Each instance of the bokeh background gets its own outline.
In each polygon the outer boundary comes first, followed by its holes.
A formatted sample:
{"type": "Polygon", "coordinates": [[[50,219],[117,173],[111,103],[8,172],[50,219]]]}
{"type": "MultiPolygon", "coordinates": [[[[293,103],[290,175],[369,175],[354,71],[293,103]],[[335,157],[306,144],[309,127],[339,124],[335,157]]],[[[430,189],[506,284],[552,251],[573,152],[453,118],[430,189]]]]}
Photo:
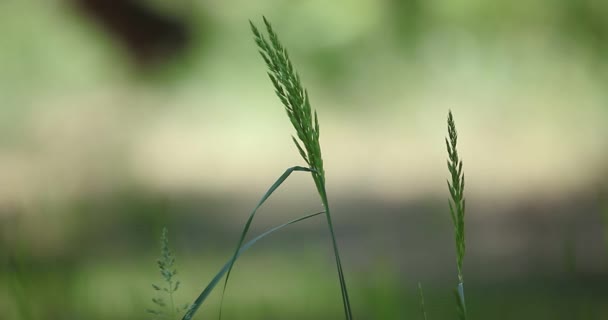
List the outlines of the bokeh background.
{"type": "MultiPolygon", "coordinates": [[[[152,284],[161,282],[156,264],[162,227],[168,227],[182,284],[176,299],[189,304],[230,256],[248,214],[262,194],[287,167],[303,164],[291,140],[292,129],[270,85],[250,34],[248,18],[260,23],[263,13],[273,22],[289,52],[319,113],[330,200],[355,315],[360,319],[421,319],[416,284],[422,282],[429,319],[454,319],[455,252],[447,202],[445,137],[447,110],[452,109],[460,135],[459,147],[467,180],[467,255],[464,269],[470,315],[478,319],[606,319],[608,315],[608,162],[608,59],[608,2],[596,0],[477,1],[369,0],[300,1],[84,0],[21,1],[7,0],[0,2],[0,280],[0,319],[151,319],[144,309],[152,307],[152,284]]],[[[261,242],[238,261],[227,289],[224,319],[341,319],[341,299],[327,229],[322,217],[289,228],[261,242]]],[[[322,208],[309,175],[300,173],[292,176],[261,210],[251,234],[322,208]]],[[[200,311],[197,319],[217,318],[219,290],[200,311]]]]}

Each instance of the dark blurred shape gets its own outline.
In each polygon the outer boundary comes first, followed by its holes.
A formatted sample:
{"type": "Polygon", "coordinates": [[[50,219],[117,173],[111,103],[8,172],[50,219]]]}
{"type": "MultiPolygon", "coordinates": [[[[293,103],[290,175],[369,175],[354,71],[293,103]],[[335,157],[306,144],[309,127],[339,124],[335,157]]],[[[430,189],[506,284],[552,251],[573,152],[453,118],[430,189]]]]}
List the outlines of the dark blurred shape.
{"type": "Polygon", "coordinates": [[[154,9],[147,5],[145,1],[131,0],[117,0],[113,1],[103,0],[71,0],[75,5],[86,14],[92,17],[117,39],[125,45],[138,64],[147,65],[165,62],[186,50],[191,42],[191,30],[187,19],[180,19],[154,9]]]}
{"type": "Polygon", "coordinates": [[[608,49],[608,20],[606,17],[608,13],[608,5],[605,1],[589,0],[580,0],[576,1],[568,0],[562,0],[563,5],[559,5],[560,11],[559,17],[562,28],[561,33],[566,35],[576,42],[590,46],[599,57],[604,57],[608,49]]]}

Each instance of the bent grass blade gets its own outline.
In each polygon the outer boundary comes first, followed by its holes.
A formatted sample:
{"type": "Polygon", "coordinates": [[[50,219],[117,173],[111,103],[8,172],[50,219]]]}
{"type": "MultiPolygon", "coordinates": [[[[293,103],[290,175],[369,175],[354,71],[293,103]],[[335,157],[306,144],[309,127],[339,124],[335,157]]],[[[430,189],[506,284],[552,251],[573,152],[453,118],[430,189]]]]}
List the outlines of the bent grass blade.
{"type": "Polygon", "coordinates": [[[280,186],[293,172],[311,172],[311,169],[305,167],[297,166],[293,166],[295,167],[288,168],[275,182],[262,197],[259,202],[251,213],[248,219],[242,232],[237,246],[232,259],[225,279],[220,306],[219,318],[221,319],[222,307],[225,293],[233,265],[236,260],[239,250],[242,245],[257,211],[265,202],[280,186]]]}
{"type": "Polygon", "coordinates": [[[231,268],[237,258],[244,252],[260,240],[288,226],[319,215],[325,213],[323,211],[308,215],[307,215],[272,228],[254,238],[239,248],[236,255],[229,260],[225,264],[196,299],[181,320],[191,320],[192,318],[222,278],[231,268]]]}

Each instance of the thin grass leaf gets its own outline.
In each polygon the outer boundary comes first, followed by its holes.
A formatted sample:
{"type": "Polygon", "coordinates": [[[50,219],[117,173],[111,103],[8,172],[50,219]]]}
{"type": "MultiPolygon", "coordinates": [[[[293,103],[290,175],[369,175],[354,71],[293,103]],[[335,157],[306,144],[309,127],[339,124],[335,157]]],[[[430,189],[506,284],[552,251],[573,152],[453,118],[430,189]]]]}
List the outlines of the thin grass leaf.
{"type": "Polygon", "coordinates": [[[244,252],[260,240],[288,226],[293,224],[319,215],[324,213],[323,211],[308,215],[307,215],[272,228],[254,238],[238,249],[237,255],[232,257],[220,270],[209,283],[189,308],[181,320],[191,320],[197,311],[207,298],[212,291],[216,286],[224,275],[228,272],[237,258],[244,252]]]}
{"type": "Polygon", "coordinates": [[[222,293],[219,316],[221,318],[222,307],[225,293],[233,265],[236,259],[239,249],[242,245],[257,211],[265,202],[280,186],[293,172],[311,172],[311,169],[299,166],[293,166],[295,167],[288,168],[273,184],[262,197],[256,206],[250,214],[248,219],[241,234],[238,244],[233,255],[233,259],[227,273],[222,293]]]}

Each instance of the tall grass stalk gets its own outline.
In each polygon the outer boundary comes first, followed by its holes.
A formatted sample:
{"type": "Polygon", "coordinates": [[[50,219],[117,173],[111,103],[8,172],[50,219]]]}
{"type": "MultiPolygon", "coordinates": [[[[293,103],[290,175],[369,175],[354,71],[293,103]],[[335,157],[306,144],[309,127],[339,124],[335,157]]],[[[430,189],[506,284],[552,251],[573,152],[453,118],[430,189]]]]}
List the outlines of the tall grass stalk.
{"type": "Polygon", "coordinates": [[[252,32],[262,58],[266,64],[269,71],[268,75],[274,87],[276,94],[284,106],[289,119],[295,129],[297,138],[292,136],[293,141],[303,159],[307,163],[324,208],[332,243],[340,283],[345,315],[347,319],[352,319],[352,313],[333,225],[326,187],[326,180],[319,140],[319,124],[316,110],[313,115],[307,90],[302,86],[300,78],[289,57],[286,49],[281,43],[276,33],[268,20],[264,16],[263,20],[268,34],[268,39],[262,34],[254,24],[250,22],[252,32]]]}
{"type": "Polygon", "coordinates": [[[452,113],[453,112],[449,111],[447,123],[448,125],[448,137],[445,139],[447,148],[448,156],[447,164],[451,179],[447,181],[450,194],[449,205],[452,221],[454,226],[457,260],[458,284],[456,292],[457,304],[460,319],[466,319],[467,314],[464,291],[464,282],[462,268],[466,249],[465,240],[465,204],[464,191],[465,181],[462,169],[463,164],[459,157],[457,149],[457,144],[458,136],[452,113]]]}

